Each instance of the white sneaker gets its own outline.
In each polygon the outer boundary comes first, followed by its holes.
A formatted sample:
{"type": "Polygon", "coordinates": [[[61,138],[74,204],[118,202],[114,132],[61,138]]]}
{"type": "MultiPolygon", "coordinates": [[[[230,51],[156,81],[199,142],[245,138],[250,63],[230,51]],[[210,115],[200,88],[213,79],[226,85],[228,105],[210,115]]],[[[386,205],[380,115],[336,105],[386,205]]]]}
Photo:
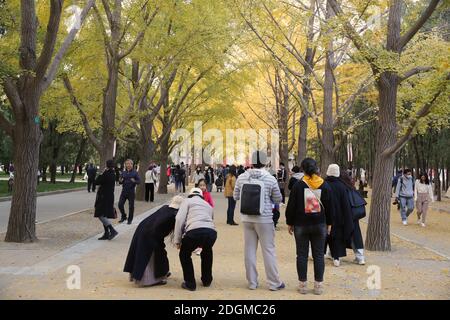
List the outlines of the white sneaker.
{"type": "Polygon", "coordinates": [[[407,221],[405,220],[401,222],[403,223],[402,224],[406,226],[407,225],[408,225],[407,221]]]}
{"type": "Polygon", "coordinates": [[[305,282],[300,281],[299,284],[299,289],[298,289],[301,294],[307,294],[308,290],[307,289],[307,284],[306,280],[305,282]]]}
{"type": "Polygon", "coordinates": [[[340,260],[338,259],[337,259],[333,260],[333,262],[335,267],[339,267],[340,265],[340,260]]]}
{"type": "Polygon", "coordinates": [[[354,263],[355,263],[359,265],[365,265],[365,260],[364,258],[360,259],[356,258],[354,259],[354,263]]]}
{"type": "Polygon", "coordinates": [[[422,223],[420,218],[419,220],[418,218],[417,224],[420,225],[422,223]]]}
{"type": "Polygon", "coordinates": [[[422,226],[420,227],[425,227],[427,226],[423,223],[419,224],[422,226]]]}

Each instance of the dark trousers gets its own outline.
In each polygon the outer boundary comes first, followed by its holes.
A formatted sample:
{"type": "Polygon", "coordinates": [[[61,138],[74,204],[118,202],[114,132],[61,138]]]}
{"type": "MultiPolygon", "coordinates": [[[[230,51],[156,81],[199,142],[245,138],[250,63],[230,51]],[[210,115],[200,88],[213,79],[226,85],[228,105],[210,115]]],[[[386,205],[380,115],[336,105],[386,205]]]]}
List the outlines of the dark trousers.
{"type": "Polygon", "coordinates": [[[201,256],[201,279],[203,284],[207,286],[211,283],[213,279],[212,275],[213,253],[212,248],[217,238],[217,233],[215,230],[207,228],[199,228],[187,232],[182,240],[179,256],[183,271],[183,275],[187,288],[196,289],[196,284],[193,265],[191,257],[192,251],[199,247],[202,247],[201,256]]]}
{"type": "Polygon", "coordinates": [[[122,216],[122,219],[126,219],[127,215],[126,215],[124,207],[125,201],[129,200],[128,201],[129,207],[129,211],[128,222],[132,222],[134,214],[134,208],[135,194],[134,192],[132,193],[121,193],[120,198],[118,204],[118,206],[122,216]]]}
{"type": "Polygon", "coordinates": [[[227,218],[227,223],[229,224],[234,222],[234,214],[236,203],[236,199],[235,201],[233,197],[227,197],[228,201],[227,218]]]}
{"type": "Polygon", "coordinates": [[[312,252],[314,263],[314,275],[315,281],[322,282],[325,268],[324,257],[324,249],[327,232],[326,224],[317,224],[319,225],[303,226],[294,226],[294,233],[296,242],[297,268],[298,277],[299,281],[307,281],[307,273],[308,259],[309,243],[311,243],[312,252]]]}
{"type": "Polygon", "coordinates": [[[276,227],[278,223],[280,216],[280,211],[276,209],[272,210],[273,214],[273,218],[274,226],[276,227]]]}
{"type": "Polygon", "coordinates": [[[154,183],[145,183],[145,201],[148,202],[153,202],[154,200],[154,183]]]}
{"type": "Polygon", "coordinates": [[[95,191],[95,179],[93,178],[88,178],[88,192],[91,192],[91,189],[94,193],[95,191]]]}
{"type": "Polygon", "coordinates": [[[284,188],[280,188],[280,190],[282,197],[282,202],[284,205],[285,201],[285,189],[284,188]]]}

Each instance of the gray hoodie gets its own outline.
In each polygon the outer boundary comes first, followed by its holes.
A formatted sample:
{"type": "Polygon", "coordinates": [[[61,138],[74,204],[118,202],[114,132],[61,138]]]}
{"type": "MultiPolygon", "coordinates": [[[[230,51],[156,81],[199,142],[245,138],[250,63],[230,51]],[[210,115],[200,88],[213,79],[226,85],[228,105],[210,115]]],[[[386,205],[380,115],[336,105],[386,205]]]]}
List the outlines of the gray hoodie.
{"type": "Polygon", "coordinates": [[[413,198],[414,196],[414,180],[412,176],[408,177],[404,175],[402,175],[398,180],[396,189],[395,193],[395,197],[413,198]]]}
{"type": "Polygon", "coordinates": [[[264,212],[260,215],[255,216],[253,215],[245,215],[241,214],[241,222],[266,223],[273,223],[272,203],[279,204],[282,200],[282,196],[276,178],[272,176],[269,172],[264,169],[249,169],[244,173],[239,176],[236,183],[233,196],[235,200],[240,200],[240,194],[243,184],[249,179],[249,175],[253,179],[257,179],[263,182],[265,187],[265,195],[264,212]]]}

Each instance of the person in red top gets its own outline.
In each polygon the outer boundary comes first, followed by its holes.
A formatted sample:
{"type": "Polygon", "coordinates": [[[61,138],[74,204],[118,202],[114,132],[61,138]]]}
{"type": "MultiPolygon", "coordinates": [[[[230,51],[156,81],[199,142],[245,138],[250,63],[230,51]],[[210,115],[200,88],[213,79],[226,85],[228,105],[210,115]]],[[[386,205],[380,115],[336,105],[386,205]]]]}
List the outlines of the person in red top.
{"type": "Polygon", "coordinates": [[[198,187],[202,190],[203,194],[203,197],[206,202],[208,202],[214,209],[214,202],[210,193],[210,192],[207,191],[207,187],[206,180],[204,179],[200,179],[198,183],[198,187]]]}

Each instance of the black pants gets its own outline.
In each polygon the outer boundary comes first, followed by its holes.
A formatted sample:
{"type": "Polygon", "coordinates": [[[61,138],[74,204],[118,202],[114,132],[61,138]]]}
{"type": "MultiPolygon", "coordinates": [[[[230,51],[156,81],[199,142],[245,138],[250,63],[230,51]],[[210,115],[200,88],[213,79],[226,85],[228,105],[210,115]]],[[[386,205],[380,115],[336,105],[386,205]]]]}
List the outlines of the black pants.
{"type": "Polygon", "coordinates": [[[275,209],[271,212],[273,212],[273,218],[274,226],[276,227],[278,223],[280,216],[280,211],[276,209],[275,209]]]}
{"type": "Polygon", "coordinates": [[[129,207],[129,211],[128,222],[132,222],[134,214],[134,208],[135,194],[134,192],[132,193],[121,193],[118,205],[119,209],[121,213],[122,219],[126,219],[127,217],[124,207],[125,201],[128,200],[129,207]]]}
{"type": "Polygon", "coordinates": [[[296,242],[297,264],[298,281],[307,281],[307,273],[308,259],[309,243],[311,243],[312,252],[314,263],[314,275],[315,281],[322,282],[325,268],[324,257],[324,249],[327,232],[327,228],[325,224],[317,224],[319,225],[303,226],[295,226],[294,233],[296,242]]]}
{"type": "Polygon", "coordinates": [[[280,190],[282,197],[282,202],[284,205],[285,201],[285,192],[284,188],[280,188],[280,190]]]}
{"type": "Polygon", "coordinates": [[[154,200],[154,183],[145,183],[145,201],[148,202],[153,202],[154,200]]]}
{"type": "Polygon", "coordinates": [[[94,193],[95,191],[95,179],[93,178],[88,178],[88,192],[91,192],[91,189],[94,193]]]}
{"type": "Polygon", "coordinates": [[[202,247],[201,256],[201,280],[204,285],[209,285],[213,279],[212,275],[213,253],[212,248],[217,238],[217,233],[215,230],[207,228],[199,228],[187,232],[182,240],[179,256],[183,271],[183,275],[187,288],[196,289],[196,284],[193,265],[191,257],[192,252],[198,247],[202,247]]]}
{"type": "Polygon", "coordinates": [[[236,203],[236,199],[235,201],[233,197],[227,197],[228,201],[227,218],[227,223],[229,224],[234,222],[234,214],[236,203]]]}

